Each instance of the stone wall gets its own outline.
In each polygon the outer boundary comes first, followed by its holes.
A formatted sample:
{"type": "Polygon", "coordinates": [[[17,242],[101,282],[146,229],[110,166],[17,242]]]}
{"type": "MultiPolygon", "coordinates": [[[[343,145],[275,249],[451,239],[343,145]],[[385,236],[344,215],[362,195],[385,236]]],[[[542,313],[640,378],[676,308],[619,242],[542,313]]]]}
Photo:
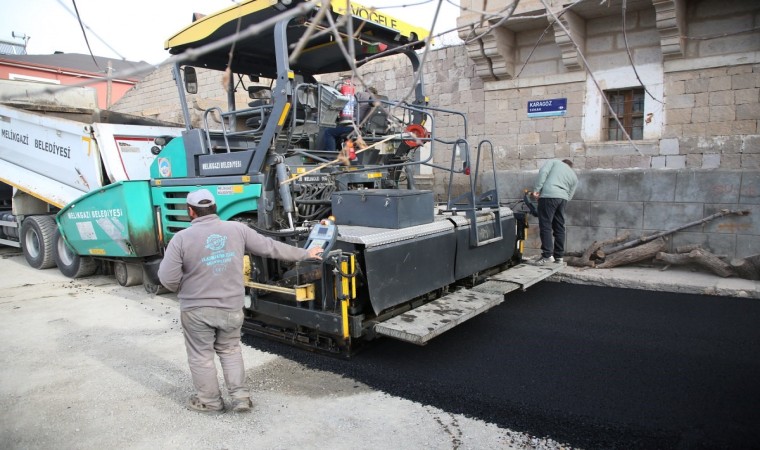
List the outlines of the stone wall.
{"type": "Polygon", "coordinates": [[[660,146],[662,156],[653,160],[653,167],[695,168],[760,169],[760,137],[757,132],[760,119],[760,65],[743,65],[672,73],[666,75],[667,119],[665,130],[660,146]],[[666,164],[665,158],[669,159],[670,164],[666,164]]]}
{"type": "Polygon", "coordinates": [[[118,112],[122,112],[140,116],[149,117],[176,123],[183,123],[177,90],[172,77],[171,66],[162,66],[146,77],[132,89],[125,94],[111,109],[118,112]]]}
{"type": "MultiPolygon", "coordinates": [[[[694,226],[673,235],[668,242],[669,249],[688,244],[699,244],[714,253],[731,257],[742,257],[760,253],[760,172],[736,170],[629,170],[579,170],[579,186],[574,199],[568,203],[566,218],[568,251],[582,251],[596,240],[604,240],[627,233],[634,238],[672,229],[701,219],[724,209],[749,211],[750,215],[741,217],[733,216],[719,218],[705,224],[694,226]]],[[[498,173],[498,187],[500,195],[507,203],[516,204],[523,189],[532,187],[537,171],[503,171],[498,173]]],[[[540,248],[537,219],[532,218],[526,245],[529,254],[540,248]]]]}
{"type": "MultiPolygon", "coordinates": [[[[131,90],[117,103],[111,109],[115,111],[162,120],[174,123],[184,124],[177,88],[173,79],[172,66],[162,66],[144,79],[131,90]]],[[[219,106],[226,110],[227,96],[223,85],[221,72],[210,70],[196,69],[198,81],[198,94],[186,94],[189,108],[194,126],[201,126],[203,111],[211,106],[219,106]]],[[[250,99],[245,91],[239,88],[236,94],[236,103],[244,106],[250,99]]],[[[211,127],[219,127],[219,121],[210,116],[211,127]]]]}

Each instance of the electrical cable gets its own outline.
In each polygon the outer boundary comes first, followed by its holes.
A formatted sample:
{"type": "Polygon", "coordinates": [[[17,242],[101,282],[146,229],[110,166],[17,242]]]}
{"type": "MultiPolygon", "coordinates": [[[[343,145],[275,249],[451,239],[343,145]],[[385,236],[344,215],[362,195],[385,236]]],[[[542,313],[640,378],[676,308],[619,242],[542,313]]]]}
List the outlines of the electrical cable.
{"type": "Polygon", "coordinates": [[[640,156],[644,156],[642,152],[634,142],[616,114],[599,83],[592,71],[589,64],[571,33],[550,8],[546,0],[540,0],[546,9],[552,16],[555,21],[567,35],[569,40],[575,48],[580,58],[583,62],[586,70],[589,76],[600,93],[603,100],[607,106],[610,113],[613,117],[623,133],[627,140],[640,156]]]}
{"type": "MultiPolygon", "coordinates": [[[[327,13],[330,9],[329,0],[321,0],[321,6],[317,14],[302,37],[297,43],[288,61],[292,63],[296,61],[312,36],[317,27],[317,24],[321,23],[327,13]]],[[[318,34],[313,37],[316,37],[320,34],[318,34]]]]}
{"type": "MultiPolygon", "coordinates": [[[[232,44],[237,39],[245,39],[256,36],[265,30],[272,27],[279,21],[286,18],[292,18],[304,14],[314,7],[314,3],[306,2],[275,16],[256,24],[250,25],[237,36],[228,36],[197,48],[189,49],[178,55],[173,55],[154,67],[158,68],[196,59],[201,56],[232,44]]],[[[58,85],[54,88],[42,86],[38,89],[28,91],[29,95],[52,94],[66,90],[89,86],[97,82],[129,77],[144,73],[145,67],[122,70],[115,75],[92,78],[82,82],[63,85],[58,85]]],[[[13,98],[0,95],[0,102],[13,98]]]]}
{"type": "Polygon", "coordinates": [[[626,52],[635,75],[640,84],[648,95],[655,101],[661,104],[665,104],[661,100],[657,99],[649,90],[645,84],[642,80],[639,74],[633,59],[630,49],[627,36],[626,23],[626,4],[627,0],[622,0],[622,28],[624,41],[626,52]]]}
{"type": "MultiPolygon", "coordinates": [[[[464,42],[466,44],[476,40],[480,40],[494,29],[499,27],[511,17],[519,4],[519,0],[515,0],[515,1],[491,17],[497,16],[500,19],[495,23],[489,26],[481,33],[475,36],[468,37],[464,42]]],[[[481,28],[486,20],[486,14],[481,14],[479,25],[481,28]]],[[[471,33],[474,33],[475,27],[471,25],[471,33]]]]}
{"type": "Polygon", "coordinates": [[[536,42],[527,56],[523,64],[517,72],[513,78],[517,79],[525,68],[532,57],[535,51],[543,40],[543,39],[547,34],[550,29],[553,29],[553,25],[551,22],[544,30],[541,35],[536,42]]]}
{"type": "Polygon", "coordinates": [[[358,274],[358,272],[355,267],[353,273],[347,273],[342,271],[340,267],[340,262],[337,258],[337,256],[328,256],[328,260],[333,263],[334,270],[339,273],[342,277],[350,279],[356,277],[358,274]]]}
{"type": "MultiPolygon", "coordinates": [[[[527,57],[525,61],[519,70],[513,78],[518,78],[527,65],[535,51],[542,41],[547,34],[549,30],[553,29],[554,24],[550,20],[549,23],[540,36],[532,48],[527,57]]],[[[575,5],[579,4],[585,0],[578,0],[566,6],[561,10],[557,14],[557,18],[561,17],[568,11],[572,9],[575,5]]]]}
{"type": "Polygon", "coordinates": [[[691,40],[709,40],[718,38],[732,36],[752,32],[760,30],[760,26],[752,28],[725,33],[712,35],[700,36],[680,36],[681,38],[691,40]]]}
{"type": "MultiPolygon", "coordinates": [[[[94,36],[102,43],[117,55],[122,61],[127,59],[107,43],[108,42],[103,39],[88,26],[80,21],[80,26],[84,26],[85,29],[94,36]]],[[[57,0],[60,5],[70,14],[79,20],[78,14],[73,11],[61,0],[57,0]]]]}
{"type": "Polygon", "coordinates": [[[96,67],[101,71],[103,70],[99,65],[92,51],[82,20],[76,4],[76,0],[72,0],[72,2],[76,15],[79,24],[86,44],[90,55],[96,67]]]}
{"type": "MultiPolygon", "coordinates": [[[[258,35],[262,31],[270,27],[276,22],[287,16],[293,17],[302,14],[316,5],[311,4],[302,4],[297,6],[263,22],[249,26],[246,30],[240,31],[236,31],[236,34],[198,48],[188,50],[181,54],[171,56],[156,67],[159,67],[177,62],[194,59],[201,55],[228,45],[234,45],[236,40],[258,35]]],[[[414,86],[419,80],[422,75],[425,66],[427,53],[430,47],[429,43],[433,36],[431,26],[431,32],[426,39],[425,51],[414,83],[409,92],[404,98],[405,100],[413,92],[414,86]]],[[[590,71],[587,61],[578,48],[577,44],[568,33],[574,46],[578,49],[579,54],[591,76],[598,88],[598,83],[594,78],[590,71]]],[[[85,86],[97,81],[111,79],[115,77],[104,77],[73,85],[69,85],[71,88],[85,86]]],[[[363,85],[367,86],[363,79],[358,73],[356,65],[356,61],[351,61],[351,70],[363,85]]],[[[338,26],[332,19],[331,14],[326,14],[330,23],[330,30],[335,34],[337,30],[338,26]]],[[[142,72],[144,70],[129,70],[125,71],[121,71],[118,76],[123,77],[142,72]]],[[[336,39],[344,54],[345,58],[349,52],[342,44],[342,39],[336,39]]],[[[439,0],[436,11],[436,19],[441,6],[443,0],[439,0]]],[[[549,16],[550,13],[557,21],[557,17],[547,8],[548,13],[537,17],[549,16]]],[[[44,93],[49,93],[53,91],[49,87],[41,90],[44,93]]],[[[378,54],[364,60],[363,59],[362,63],[378,57],[378,54]]],[[[457,27],[446,32],[461,30],[466,26],[461,27],[457,27]]],[[[488,17],[505,17],[494,14],[488,17]]],[[[455,4],[450,0],[445,0],[450,4],[455,4]]],[[[752,31],[750,30],[743,30],[737,33],[752,31]]],[[[406,6],[412,6],[417,4],[403,5],[406,6]]],[[[463,11],[472,9],[462,8],[463,11]]],[[[572,4],[578,3],[584,0],[580,0],[572,4]]],[[[403,103],[402,99],[397,105],[403,103]]],[[[612,108],[611,107],[607,101],[608,108],[612,108]]],[[[615,116],[615,117],[619,124],[619,119],[615,116]]],[[[427,2],[422,2],[418,4],[429,3],[427,2]]],[[[409,46],[414,45],[414,43],[410,43],[409,46]]],[[[697,36],[692,39],[699,39],[697,36]]],[[[345,19],[345,15],[340,18],[345,19]]],[[[499,23],[504,23],[500,19],[499,23]]],[[[84,23],[80,24],[84,27],[84,23]]]]}
{"type": "Polygon", "coordinates": [[[423,0],[416,3],[406,3],[402,5],[392,6],[377,6],[372,8],[372,9],[377,10],[389,9],[394,8],[402,8],[418,6],[424,5],[430,3],[431,3],[436,0],[423,0]]]}

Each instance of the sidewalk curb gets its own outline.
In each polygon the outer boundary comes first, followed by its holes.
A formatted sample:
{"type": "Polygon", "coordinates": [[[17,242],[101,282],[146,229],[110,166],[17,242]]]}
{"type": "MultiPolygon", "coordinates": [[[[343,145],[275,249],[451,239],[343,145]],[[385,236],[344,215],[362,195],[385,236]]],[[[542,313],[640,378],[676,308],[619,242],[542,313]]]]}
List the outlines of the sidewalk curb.
{"type": "Polygon", "coordinates": [[[678,269],[671,269],[663,272],[657,268],[633,267],[626,267],[607,269],[565,267],[562,271],[548,278],[549,281],[643,290],[728,297],[749,298],[760,298],[760,282],[737,278],[723,278],[710,274],[678,269]]]}

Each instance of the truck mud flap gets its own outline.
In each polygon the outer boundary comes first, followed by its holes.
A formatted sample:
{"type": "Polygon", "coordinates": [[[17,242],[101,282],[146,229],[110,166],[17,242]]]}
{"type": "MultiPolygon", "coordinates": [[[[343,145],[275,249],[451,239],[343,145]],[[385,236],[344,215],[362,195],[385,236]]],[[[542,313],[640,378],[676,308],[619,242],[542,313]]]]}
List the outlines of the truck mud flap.
{"type": "Polygon", "coordinates": [[[461,289],[407,312],[375,325],[374,330],[377,334],[419,345],[424,345],[433,338],[503,302],[506,294],[517,289],[524,290],[561,270],[566,264],[552,264],[545,266],[521,264],[492,276],[485,282],[470,289],[461,289]]]}

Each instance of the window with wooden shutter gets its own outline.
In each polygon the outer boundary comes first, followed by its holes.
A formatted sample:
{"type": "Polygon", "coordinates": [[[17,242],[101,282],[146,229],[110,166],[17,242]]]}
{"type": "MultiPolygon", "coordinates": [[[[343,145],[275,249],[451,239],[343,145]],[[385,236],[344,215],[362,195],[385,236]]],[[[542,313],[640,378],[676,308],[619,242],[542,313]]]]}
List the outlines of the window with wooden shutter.
{"type": "MultiPolygon", "coordinates": [[[[632,88],[604,91],[609,103],[631,139],[636,140],[643,140],[644,113],[644,88],[632,88]]],[[[605,126],[604,135],[609,141],[626,140],[625,135],[612,114],[608,111],[605,121],[605,126]]]]}

